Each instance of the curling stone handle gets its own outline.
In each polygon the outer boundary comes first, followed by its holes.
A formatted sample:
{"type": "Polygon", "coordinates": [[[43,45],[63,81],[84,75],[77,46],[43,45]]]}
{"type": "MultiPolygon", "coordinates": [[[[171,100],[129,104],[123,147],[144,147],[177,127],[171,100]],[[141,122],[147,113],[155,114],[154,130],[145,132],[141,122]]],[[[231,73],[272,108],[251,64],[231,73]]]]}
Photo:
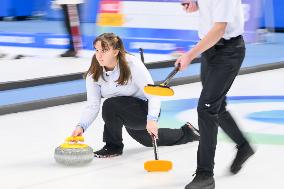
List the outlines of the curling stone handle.
{"type": "Polygon", "coordinates": [[[174,77],[179,70],[180,68],[180,64],[178,64],[174,69],[166,78],[162,83],[162,84],[159,85],[167,86],[172,78],[174,77]]]}
{"type": "Polygon", "coordinates": [[[159,159],[158,156],[157,140],[155,136],[153,135],[151,135],[153,147],[154,149],[155,160],[158,160],[159,159]]]}
{"type": "Polygon", "coordinates": [[[72,142],[84,142],[84,137],[82,136],[69,136],[71,137],[67,137],[65,140],[65,142],[69,142],[67,143],[72,142]]]}

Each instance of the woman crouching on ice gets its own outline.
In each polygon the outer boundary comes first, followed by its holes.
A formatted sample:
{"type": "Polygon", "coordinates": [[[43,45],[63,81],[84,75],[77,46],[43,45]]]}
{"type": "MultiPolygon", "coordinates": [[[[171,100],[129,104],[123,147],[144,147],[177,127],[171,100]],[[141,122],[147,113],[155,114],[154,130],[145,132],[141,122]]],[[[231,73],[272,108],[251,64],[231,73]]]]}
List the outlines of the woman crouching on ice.
{"type": "Polygon", "coordinates": [[[96,38],[93,44],[96,51],[89,69],[86,74],[87,104],[82,114],[81,118],[77,126],[71,136],[79,136],[83,134],[96,118],[100,109],[101,99],[105,98],[102,107],[102,117],[105,123],[104,126],[103,140],[106,144],[101,150],[94,152],[95,157],[104,158],[117,156],[122,154],[124,146],[122,136],[122,127],[124,126],[131,137],[138,142],[145,146],[152,146],[152,140],[150,134],[158,138],[157,142],[159,146],[165,146],[176,145],[199,140],[199,134],[195,132],[193,127],[188,123],[178,129],[162,128],[158,129],[157,124],[160,112],[160,101],[157,97],[149,96],[143,92],[143,88],[148,84],[154,84],[150,74],[141,60],[126,52],[122,41],[119,37],[112,33],[104,33],[96,38]]]}

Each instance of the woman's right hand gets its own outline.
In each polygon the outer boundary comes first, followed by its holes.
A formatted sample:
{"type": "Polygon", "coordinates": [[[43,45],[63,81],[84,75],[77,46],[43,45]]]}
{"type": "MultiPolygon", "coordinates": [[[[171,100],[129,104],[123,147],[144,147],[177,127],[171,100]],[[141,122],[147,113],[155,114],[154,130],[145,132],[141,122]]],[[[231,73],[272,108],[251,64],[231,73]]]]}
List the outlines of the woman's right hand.
{"type": "Polygon", "coordinates": [[[72,133],[73,138],[75,136],[82,136],[83,132],[84,132],[82,128],[83,127],[78,127],[80,126],[76,127],[74,131],[72,133]]]}
{"type": "Polygon", "coordinates": [[[158,127],[157,122],[152,120],[148,120],[147,123],[146,128],[147,132],[151,135],[153,135],[157,138],[155,139],[158,139],[158,127]]]}

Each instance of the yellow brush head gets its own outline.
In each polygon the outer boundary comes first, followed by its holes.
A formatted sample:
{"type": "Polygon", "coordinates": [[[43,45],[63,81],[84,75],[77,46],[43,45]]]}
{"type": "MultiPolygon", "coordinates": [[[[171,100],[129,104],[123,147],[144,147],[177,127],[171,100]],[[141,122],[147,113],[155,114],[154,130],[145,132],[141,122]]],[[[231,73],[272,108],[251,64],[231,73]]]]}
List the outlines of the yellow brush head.
{"type": "Polygon", "coordinates": [[[172,163],[171,161],[163,160],[151,160],[153,161],[148,161],[144,163],[144,169],[149,172],[163,172],[168,171],[172,169],[172,163]]]}
{"type": "Polygon", "coordinates": [[[160,85],[149,85],[144,87],[144,92],[151,95],[160,96],[172,96],[174,95],[174,91],[170,88],[166,86],[160,85]]]}

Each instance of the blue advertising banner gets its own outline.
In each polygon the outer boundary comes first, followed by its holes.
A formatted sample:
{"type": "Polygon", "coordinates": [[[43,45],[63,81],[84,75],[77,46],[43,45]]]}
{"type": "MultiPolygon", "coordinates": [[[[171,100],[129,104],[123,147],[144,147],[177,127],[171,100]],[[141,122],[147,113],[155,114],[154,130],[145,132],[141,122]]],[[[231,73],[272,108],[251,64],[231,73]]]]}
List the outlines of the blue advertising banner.
{"type": "MultiPolygon", "coordinates": [[[[129,52],[138,52],[138,48],[143,48],[145,52],[150,53],[168,54],[177,51],[186,51],[199,41],[197,33],[198,25],[198,14],[188,14],[183,11],[179,0],[94,0],[87,0],[85,1],[93,4],[85,11],[83,18],[86,20],[95,20],[98,16],[100,24],[94,25],[96,31],[90,35],[83,35],[83,49],[92,49],[92,42],[96,35],[106,32],[113,32],[120,36],[124,41],[126,48],[129,52]],[[119,22],[113,18],[120,18],[119,22]],[[95,14],[99,11],[99,15],[95,14]]],[[[22,34],[0,33],[0,45],[48,48],[67,48],[69,43],[67,35],[60,35],[48,33],[44,34],[40,33],[28,34],[22,34]]],[[[256,31],[259,26],[259,21],[261,6],[260,0],[242,0],[244,11],[245,21],[245,36],[246,42],[254,42],[258,40],[256,31]]],[[[87,6],[87,3],[83,6],[87,6]]]]}

